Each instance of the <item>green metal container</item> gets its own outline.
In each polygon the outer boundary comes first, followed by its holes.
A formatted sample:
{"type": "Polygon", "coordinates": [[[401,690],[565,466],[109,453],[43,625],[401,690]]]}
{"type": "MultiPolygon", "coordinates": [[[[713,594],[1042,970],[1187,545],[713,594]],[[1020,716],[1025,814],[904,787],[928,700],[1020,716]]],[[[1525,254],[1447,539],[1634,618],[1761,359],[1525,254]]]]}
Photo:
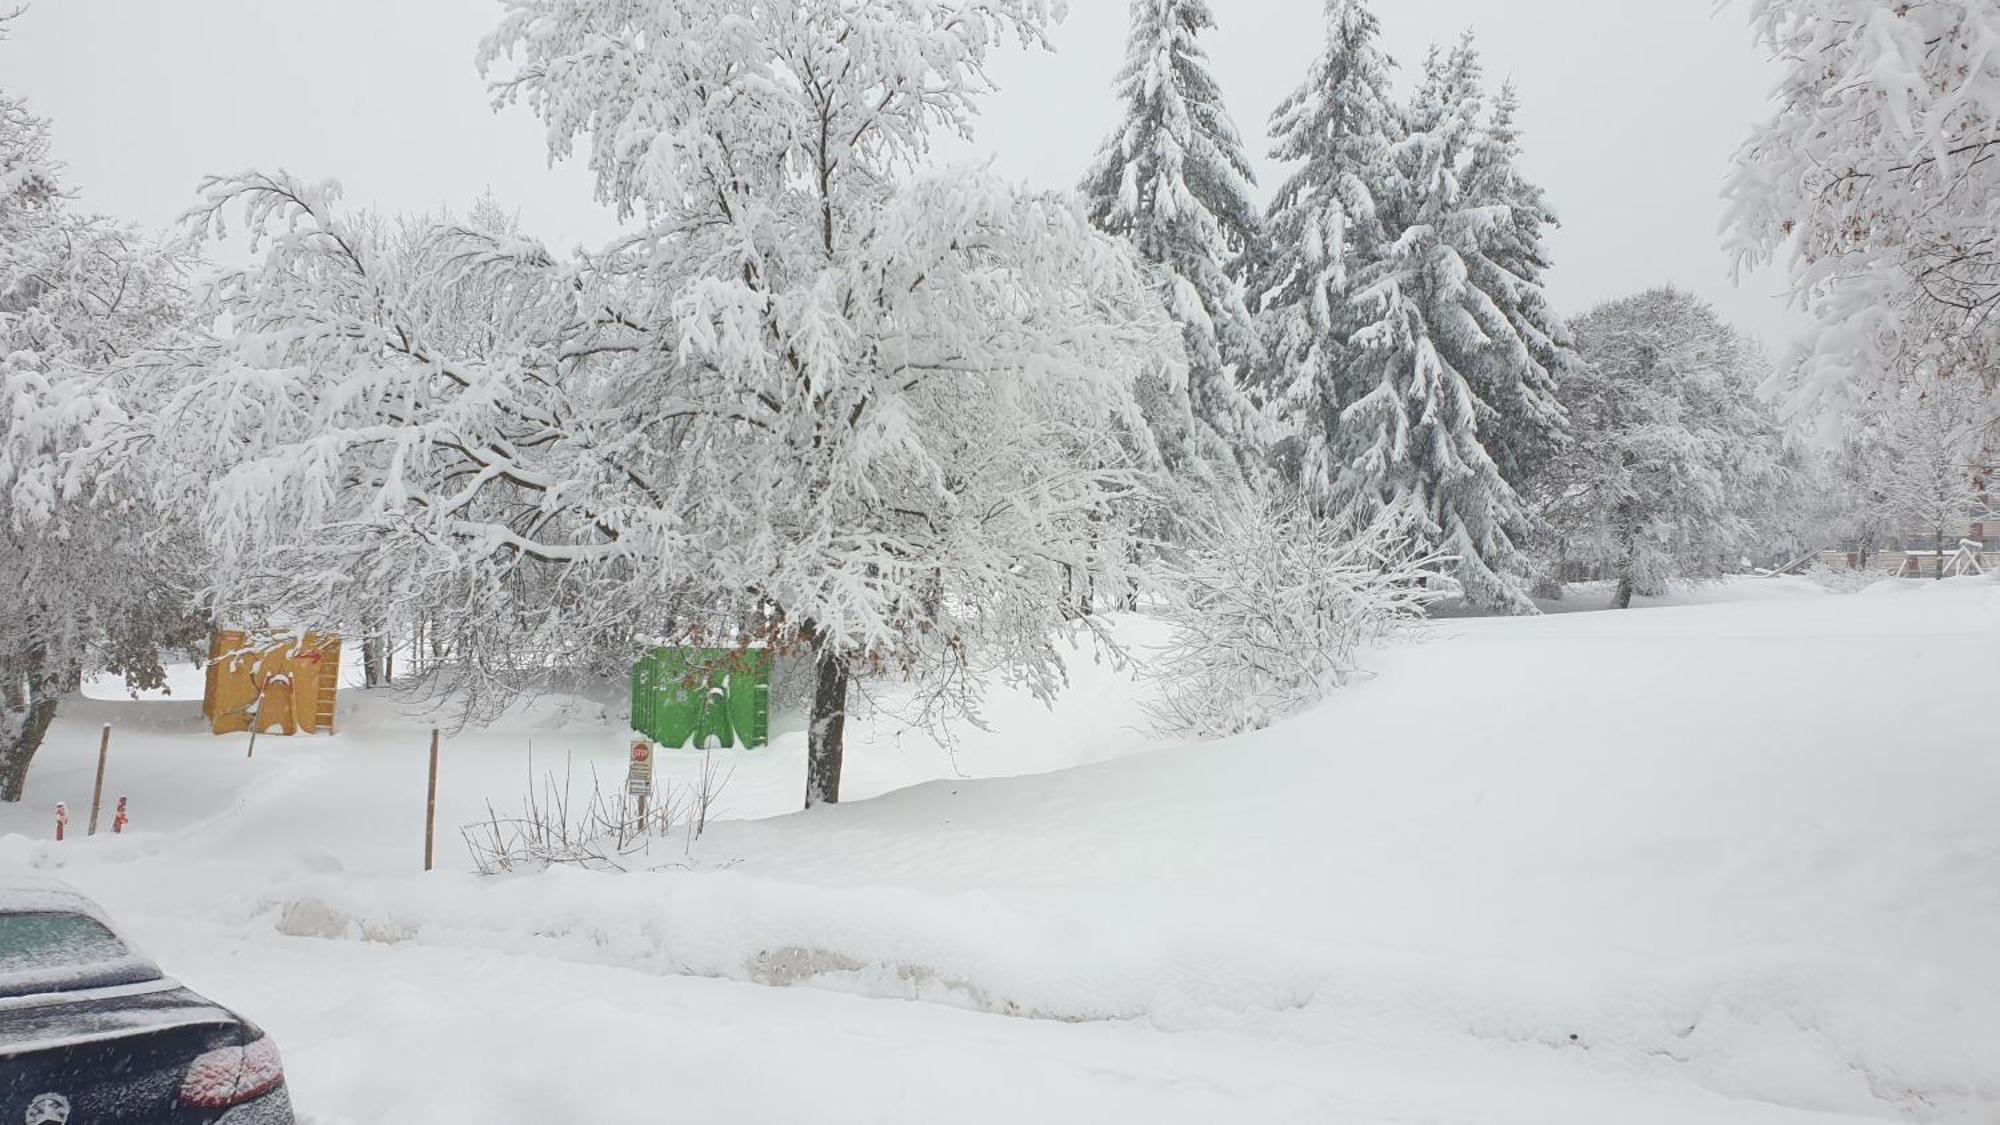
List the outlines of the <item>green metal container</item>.
{"type": "Polygon", "coordinates": [[[631,710],[633,728],[664,748],[676,749],[707,746],[759,748],[769,743],[769,698],[772,661],[768,650],[746,650],[664,648],[650,651],[633,668],[631,710]]]}

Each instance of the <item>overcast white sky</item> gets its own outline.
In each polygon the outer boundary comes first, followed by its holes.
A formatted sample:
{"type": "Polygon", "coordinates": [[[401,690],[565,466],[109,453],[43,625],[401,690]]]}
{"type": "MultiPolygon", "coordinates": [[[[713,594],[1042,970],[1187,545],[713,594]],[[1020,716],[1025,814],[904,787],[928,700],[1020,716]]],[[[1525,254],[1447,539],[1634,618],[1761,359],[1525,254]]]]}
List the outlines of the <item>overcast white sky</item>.
{"type": "MultiPolygon", "coordinates": [[[[493,0],[33,0],[9,44],[0,45],[0,87],[28,96],[37,111],[55,119],[58,148],[90,207],[147,223],[167,223],[188,205],[201,174],[270,166],[343,181],[351,201],[399,211],[465,205],[489,187],[537,234],[558,246],[597,241],[613,229],[579,168],[547,169],[539,125],[523,111],[492,114],[471,56],[499,10],[493,0]]],[[[1792,322],[1769,279],[1732,286],[1716,230],[1728,157],[1764,108],[1776,72],[1753,51],[1740,5],[1714,13],[1714,0],[1377,0],[1389,49],[1410,72],[1430,43],[1477,31],[1493,78],[1512,76],[1523,91],[1528,170],[1548,187],[1565,225],[1555,238],[1554,296],[1566,313],[1654,284],[1674,282],[1712,299],[1735,321],[1776,345],[1786,341],[1792,322]]],[[[990,102],[979,143],[1003,173],[1039,186],[1067,186],[1077,178],[1117,112],[1108,87],[1121,59],[1127,0],[1074,0],[1055,55],[1010,54],[997,73],[1006,89],[990,102]]],[[[1242,132],[1261,157],[1266,115],[1301,78],[1323,35],[1322,0],[1211,0],[1222,26],[1208,44],[1242,132]]],[[[1279,170],[1261,162],[1267,193],[1279,170]]]]}

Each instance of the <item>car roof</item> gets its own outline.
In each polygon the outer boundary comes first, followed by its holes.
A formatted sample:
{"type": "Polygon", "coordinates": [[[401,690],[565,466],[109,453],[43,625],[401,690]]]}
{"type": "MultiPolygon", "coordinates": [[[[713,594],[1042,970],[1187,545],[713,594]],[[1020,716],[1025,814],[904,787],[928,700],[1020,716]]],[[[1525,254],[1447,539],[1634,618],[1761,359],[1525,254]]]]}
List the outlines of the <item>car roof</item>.
{"type": "Polygon", "coordinates": [[[101,908],[75,888],[54,878],[26,873],[0,873],[0,913],[18,913],[59,911],[83,913],[110,924],[101,908]]]}

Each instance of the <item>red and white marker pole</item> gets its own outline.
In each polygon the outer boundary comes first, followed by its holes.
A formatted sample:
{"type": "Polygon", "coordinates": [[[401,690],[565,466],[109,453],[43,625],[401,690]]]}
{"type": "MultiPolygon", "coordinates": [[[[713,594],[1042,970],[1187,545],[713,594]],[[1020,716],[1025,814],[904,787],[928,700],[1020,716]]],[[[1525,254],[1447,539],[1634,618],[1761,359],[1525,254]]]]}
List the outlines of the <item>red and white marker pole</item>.
{"type": "Polygon", "coordinates": [[[69,818],[64,803],[58,803],[56,807],[56,824],[55,839],[59,842],[64,840],[66,827],[69,818]]]}
{"type": "Polygon", "coordinates": [[[121,834],[129,822],[128,813],[128,798],[120,796],[117,802],[112,828],[114,834],[121,834]]]}

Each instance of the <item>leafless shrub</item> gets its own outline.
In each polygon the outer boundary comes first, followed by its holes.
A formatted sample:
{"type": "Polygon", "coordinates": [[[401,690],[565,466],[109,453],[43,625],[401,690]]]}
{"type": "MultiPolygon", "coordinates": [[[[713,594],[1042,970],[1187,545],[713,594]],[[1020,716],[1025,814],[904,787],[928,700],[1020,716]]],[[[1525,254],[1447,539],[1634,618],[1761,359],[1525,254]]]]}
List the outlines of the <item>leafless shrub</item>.
{"type": "Polygon", "coordinates": [[[1159,692],[1148,708],[1162,729],[1212,739],[1259,728],[1320,699],[1361,674],[1360,653],[1423,617],[1426,606],[1451,590],[1449,558],[1421,553],[1401,527],[1388,521],[1355,533],[1318,518],[1295,498],[1280,495],[1197,526],[1185,553],[1170,561],[1156,614],[1172,625],[1172,635],[1147,671],[1159,692]]]}
{"type": "Polygon", "coordinates": [[[589,789],[578,799],[571,760],[560,775],[550,771],[531,784],[517,815],[501,816],[489,801],[487,818],[461,828],[476,871],[485,875],[542,870],[559,864],[613,872],[654,865],[655,849],[681,835],[686,852],[705,830],[709,816],[734,771],[719,771],[711,754],[694,784],[678,788],[670,782],[658,782],[645,794],[635,794],[620,786],[605,786],[592,768],[589,789]]]}

